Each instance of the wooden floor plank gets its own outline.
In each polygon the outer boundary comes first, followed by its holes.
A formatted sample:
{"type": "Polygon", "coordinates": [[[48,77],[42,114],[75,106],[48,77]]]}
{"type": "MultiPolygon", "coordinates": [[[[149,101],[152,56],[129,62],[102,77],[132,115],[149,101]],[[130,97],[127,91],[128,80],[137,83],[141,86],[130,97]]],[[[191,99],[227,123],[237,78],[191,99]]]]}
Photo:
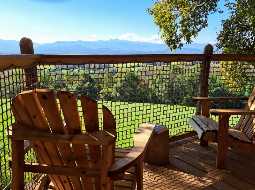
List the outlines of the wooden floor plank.
{"type": "MultiPolygon", "coordinates": [[[[228,151],[227,163],[226,167],[228,172],[231,172],[231,175],[237,179],[239,179],[244,182],[250,184],[255,185],[255,173],[254,175],[255,166],[253,158],[252,153],[248,156],[241,153],[238,154],[232,151],[228,151]]],[[[210,145],[207,149],[209,148],[211,150],[209,151],[204,151],[207,150],[203,147],[199,146],[198,142],[193,142],[193,145],[195,148],[199,153],[199,155],[203,155],[206,154],[207,156],[204,160],[203,162],[206,162],[208,160],[215,160],[216,152],[216,145],[214,144],[210,145]]]]}
{"type": "Polygon", "coordinates": [[[226,186],[230,187],[227,189],[235,188],[233,189],[238,189],[242,190],[243,188],[248,189],[252,188],[253,186],[244,182],[238,178],[237,178],[227,171],[223,170],[219,170],[215,168],[215,164],[216,164],[215,160],[215,156],[210,156],[209,154],[205,154],[202,149],[205,147],[196,147],[196,145],[194,145],[193,149],[189,149],[188,148],[189,152],[183,152],[185,153],[179,152],[177,153],[179,157],[180,157],[190,164],[194,167],[200,169],[202,169],[201,168],[207,172],[207,176],[216,180],[217,180],[217,185],[221,190],[223,185],[226,188],[226,186]]]}
{"type": "Polygon", "coordinates": [[[216,167],[216,159],[217,145],[210,145],[207,147],[201,147],[198,141],[193,138],[189,138],[178,142],[171,142],[169,145],[170,159],[170,165],[166,167],[145,166],[145,174],[144,185],[148,190],[161,189],[174,189],[179,190],[186,189],[231,190],[244,190],[242,189],[250,190],[255,189],[255,168],[254,164],[248,163],[253,161],[254,155],[251,159],[252,154],[243,156],[231,150],[228,155],[228,166],[227,170],[218,170],[216,167]]]}
{"type": "MultiPolygon", "coordinates": [[[[149,190],[184,190],[188,189],[191,190],[255,190],[255,164],[251,163],[251,162],[255,161],[254,153],[244,155],[232,150],[229,151],[227,169],[225,170],[220,170],[216,168],[216,158],[217,144],[211,144],[207,147],[203,147],[199,145],[199,141],[193,138],[189,138],[178,142],[169,143],[169,165],[161,167],[145,164],[144,175],[144,189],[149,190]]],[[[129,185],[127,182],[123,183],[120,181],[115,184],[115,190],[124,190],[129,189],[129,185]]],[[[125,155],[128,149],[122,152],[118,151],[117,155],[121,156],[125,155]]]]}

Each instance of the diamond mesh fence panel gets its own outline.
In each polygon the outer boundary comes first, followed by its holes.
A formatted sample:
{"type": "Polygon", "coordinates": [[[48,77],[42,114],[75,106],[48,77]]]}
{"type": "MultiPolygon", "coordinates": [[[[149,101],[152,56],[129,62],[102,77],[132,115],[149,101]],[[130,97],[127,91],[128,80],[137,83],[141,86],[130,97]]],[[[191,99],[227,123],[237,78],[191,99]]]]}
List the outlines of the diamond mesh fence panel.
{"type": "MultiPolygon", "coordinates": [[[[97,64],[93,63],[87,64],[63,64],[59,62],[53,63],[39,63],[36,67],[36,72],[32,70],[27,70],[27,74],[35,76],[26,79],[24,69],[11,69],[0,72],[1,82],[1,101],[0,142],[0,190],[9,186],[11,173],[8,162],[11,151],[8,135],[11,131],[11,126],[14,121],[10,108],[11,98],[20,92],[29,88],[48,88],[58,90],[64,90],[73,92],[78,96],[83,95],[87,95],[99,102],[99,110],[104,105],[110,109],[115,117],[117,125],[117,147],[130,147],[133,145],[132,136],[141,123],[148,122],[162,125],[168,128],[171,137],[181,135],[193,130],[187,125],[187,119],[196,113],[196,103],[192,101],[192,96],[199,96],[199,77],[201,68],[200,61],[183,62],[179,61],[177,62],[164,62],[144,63],[138,62],[132,63],[128,62],[112,64],[97,64]],[[37,76],[37,80],[33,79],[37,76]]],[[[211,68],[209,80],[209,96],[240,96],[249,95],[254,85],[255,70],[253,62],[211,62],[211,68]]],[[[218,103],[211,106],[215,108],[222,107],[243,107],[243,103],[218,103]]],[[[27,188],[30,189],[36,184],[30,182],[36,180],[39,176],[26,173],[27,188]]],[[[26,155],[27,161],[31,163],[36,161],[33,151],[29,151],[26,155]]],[[[230,125],[233,127],[238,120],[238,115],[231,118],[230,125]]],[[[99,117],[102,124],[102,111],[99,111],[99,117]]],[[[81,113],[80,103],[78,102],[79,109],[81,113]]]]}

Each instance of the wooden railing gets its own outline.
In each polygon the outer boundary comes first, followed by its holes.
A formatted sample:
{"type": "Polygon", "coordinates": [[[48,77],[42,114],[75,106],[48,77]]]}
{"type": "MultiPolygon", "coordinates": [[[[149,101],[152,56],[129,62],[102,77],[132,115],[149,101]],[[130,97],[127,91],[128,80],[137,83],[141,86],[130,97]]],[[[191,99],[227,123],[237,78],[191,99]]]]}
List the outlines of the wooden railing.
{"type": "MultiPolygon", "coordinates": [[[[177,62],[181,64],[181,62],[191,62],[199,65],[199,91],[198,95],[207,97],[209,92],[208,83],[209,85],[210,66],[212,62],[217,62],[226,61],[233,62],[231,61],[246,62],[255,62],[255,55],[247,55],[225,54],[213,54],[213,49],[211,45],[206,46],[203,54],[160,54],[126,55],[42,55],[34,54],[33,44],[31,40],[24,37],[20,42],[20,48],[22,55],[0,55],[0,72],[4,74],[4,71],[11,70],[15,68],[19,68],[24,69],[24,73],[26,89],[30,89],[36,87],[35,85],[38,81],[38,73],[37,66],[52,65],[75,65],[98,64],[117,64],[138,63],[150,64],[153,63],[170,63],[177,62]]],[[[194,135],[193,131],[177,137],[172,137],[172,140],[175,140],[189,136],[194,135]]],[[[197,113],[201,112],[200,105],[197,105],[197,113]]],[[[0,182],[0,184],[0,190],[2,187],[0,182]]]]}

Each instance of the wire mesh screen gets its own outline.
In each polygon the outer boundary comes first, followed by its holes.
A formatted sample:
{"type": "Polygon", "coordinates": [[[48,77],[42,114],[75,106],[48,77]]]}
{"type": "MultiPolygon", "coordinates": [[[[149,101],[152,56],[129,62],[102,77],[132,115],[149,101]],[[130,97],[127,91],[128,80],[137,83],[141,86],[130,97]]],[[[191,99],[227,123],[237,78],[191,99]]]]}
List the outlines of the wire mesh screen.
{"type": "MultiPolygon", "coordinates": [[[[229,61],[220,61],[216,62],[212,62],[211,67],[209,81],[209,96],[216,97],[224,97],[233,96],[231,97],[240,96],[249,96],[254,88],[255,70],[255,63],[251,62],[229,61]]],[[[243,108],[246,102],[234,102],[214,103],[210,106],[213,108],[243,108]]],[[[234,127],[239,120],[240,116],[231,116],[230,121],[230,126],[234,127]]],[[[216,119],[217,121],[217,117],[213,117],[216,119]]]]}
{"type": "MultiPolygon", "coordinates": [[[[26,75],[24,69],[10,69],[0,73],[1,85],[1,96],[0,102],[1,106],[0,133],[0,189],[7,188],[10,183],[10,179],[11,173],[8,162],[11,151],[8,135],[11,131],[11,126],[14,121],[10,108],[11,98],[20,92],[26,89],[36,88],[46,88],[70,91],[78,95],[87,95],[99,102],[99,110],[104,105],[110,109],[115,117],[117,125],[117,147],[129,147],[133,145],[132,137],[134,132],[140,123],[147,122],[158,124],[166,126],[169,130],[171,137],[187,133],[192,130],[187,123],[187,119],[193,115],[196,111],[196,103],[192,101],[192,96],[199,96],[199,78],[202,62],[198,61],[183,62],[179,61],[177,62],[165,62],[143,63],[139,62],[133,63],[127,62],[116,64],[97,64],[93,63],[87,64],[79,64],[45,63],[37,64],[36,69],[26,69],[26,75]]],[[[211,67],[209,81],[209,96],[240,96],[249,95],[254,85],[255,70],[253,62],[224,62],[212,62],[211,67]]],[[[34,187],[36,181],[40,176],[27,173],[26,175],[27,189],[34,187]]],[[[244,104],[222,103],[224,104],[213,104],[212,107],[240,107],[244,104]]],[[[35,155],[31,150],[26,155],[27,161],[31,163],[35,161],[35,155]]],[[[236,116],[231,118],[231,127],[238,121],[238,117],[236,116]]],[[[99,111],[99,116],[102,124],[102,111],[99,111]]],[[[80,103],[78,103],[79,110],[81,111],[80,103]]]]}
{"type": "Polygon", "coordinates": [[[37,70],[38,74],[38,83],[37,87],[42,88],[49,88],[57,90],[64,90],[71,91],[78,95],[87,95],[99,101],[99,104],[103,104],[109,108],[115,116],[117,124],[117,147],[128,147],[132,146],[132,136],[136,128],[143,122],[147,122],[164,125],[169,128],[171,136],[179,135],[191,130],[186,121],[188,117],[195,113],[195,108],[191,98],[198,93],[200,67],[199,62],[178,62],[166,63],[160,62],[158,63],[131,63],[109,64],[91,64],[69,65],[39,65],[37,70]]]}
{"type": "MultiPolygon", "coordinates": [[[[25,77],[23,69],[10,69],[12,70],[7,70],[3,72],[0,72],[1,90],[0,105],[1,103],[0,116],[1,114],[0,121],[0,189],[9,188],[11,176],[11,172],[8,161],[11,155],[11,149],[10,140],[8,137],[11,133],[12,130],[11,127],[15,120],[12,114],[11,107],[11,101],[14,96],[19,93],[26,89],[26,84],[25,77]]],[[[30,181],[34,176],[30,173],[26,173],[25,176],[26,181],[30,181]]],[[[31,158],[32,152],[33,151],[29,151],[25,156],[31,158]]]]}

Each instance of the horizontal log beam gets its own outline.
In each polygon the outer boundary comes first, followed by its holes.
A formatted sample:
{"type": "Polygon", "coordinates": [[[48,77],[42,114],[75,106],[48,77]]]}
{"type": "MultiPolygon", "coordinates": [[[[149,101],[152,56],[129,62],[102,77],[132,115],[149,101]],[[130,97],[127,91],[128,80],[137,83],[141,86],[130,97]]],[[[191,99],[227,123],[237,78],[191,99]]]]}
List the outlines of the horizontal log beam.
{"type": "MultiPolygon", "coordinates": [[[[38,55],[27,55],[0,55],[0,71],[1,71],[15,67],[23,68],[27,68],[38,64],[53,65],[65,65],[72,64],[76,65],[83,64],[110,64],[133,63],[145,63],[166,62],[164,63],[173,62],[193,62],[197,61],[200,62],[204,60],[205,58],[204,54],[145,54],[123,55],[38,55]]],[[[251,62],[255,62],[255,55],[249,55],[227,54],[214,54],[209,58],[213,61],[236,61],[251,62]]]]}
{"type": "Polygon", "coordinates": [[[171,54],[139,54],[137,55],[44,55],[40,56],[41,60],[40,60],[42,65],[45,62],[51,62],[53,63],[60,62],[63,64],[69,64],[73,63],[78,64],[90,63],[101,64],[108,64],[129,63],[144,63],[165,62],[171,62],[184,61],[188,62],[197,61],[201,61],[205,58],[203,54],[171,54]]]}
{"type": "Polygon", "coordinates": [[[191,98],[195,101],[208,102],[219,102],[234,101],[247,101],[249,97],[241,96],[243,97],[193,97],[191,98]]]}
{"type": "Polygon", "coordinates": [[[253,110],[236,109],[211,109],[210,112],[211,114],[220,115],[255,115],[255,111],[253,110]]]}

